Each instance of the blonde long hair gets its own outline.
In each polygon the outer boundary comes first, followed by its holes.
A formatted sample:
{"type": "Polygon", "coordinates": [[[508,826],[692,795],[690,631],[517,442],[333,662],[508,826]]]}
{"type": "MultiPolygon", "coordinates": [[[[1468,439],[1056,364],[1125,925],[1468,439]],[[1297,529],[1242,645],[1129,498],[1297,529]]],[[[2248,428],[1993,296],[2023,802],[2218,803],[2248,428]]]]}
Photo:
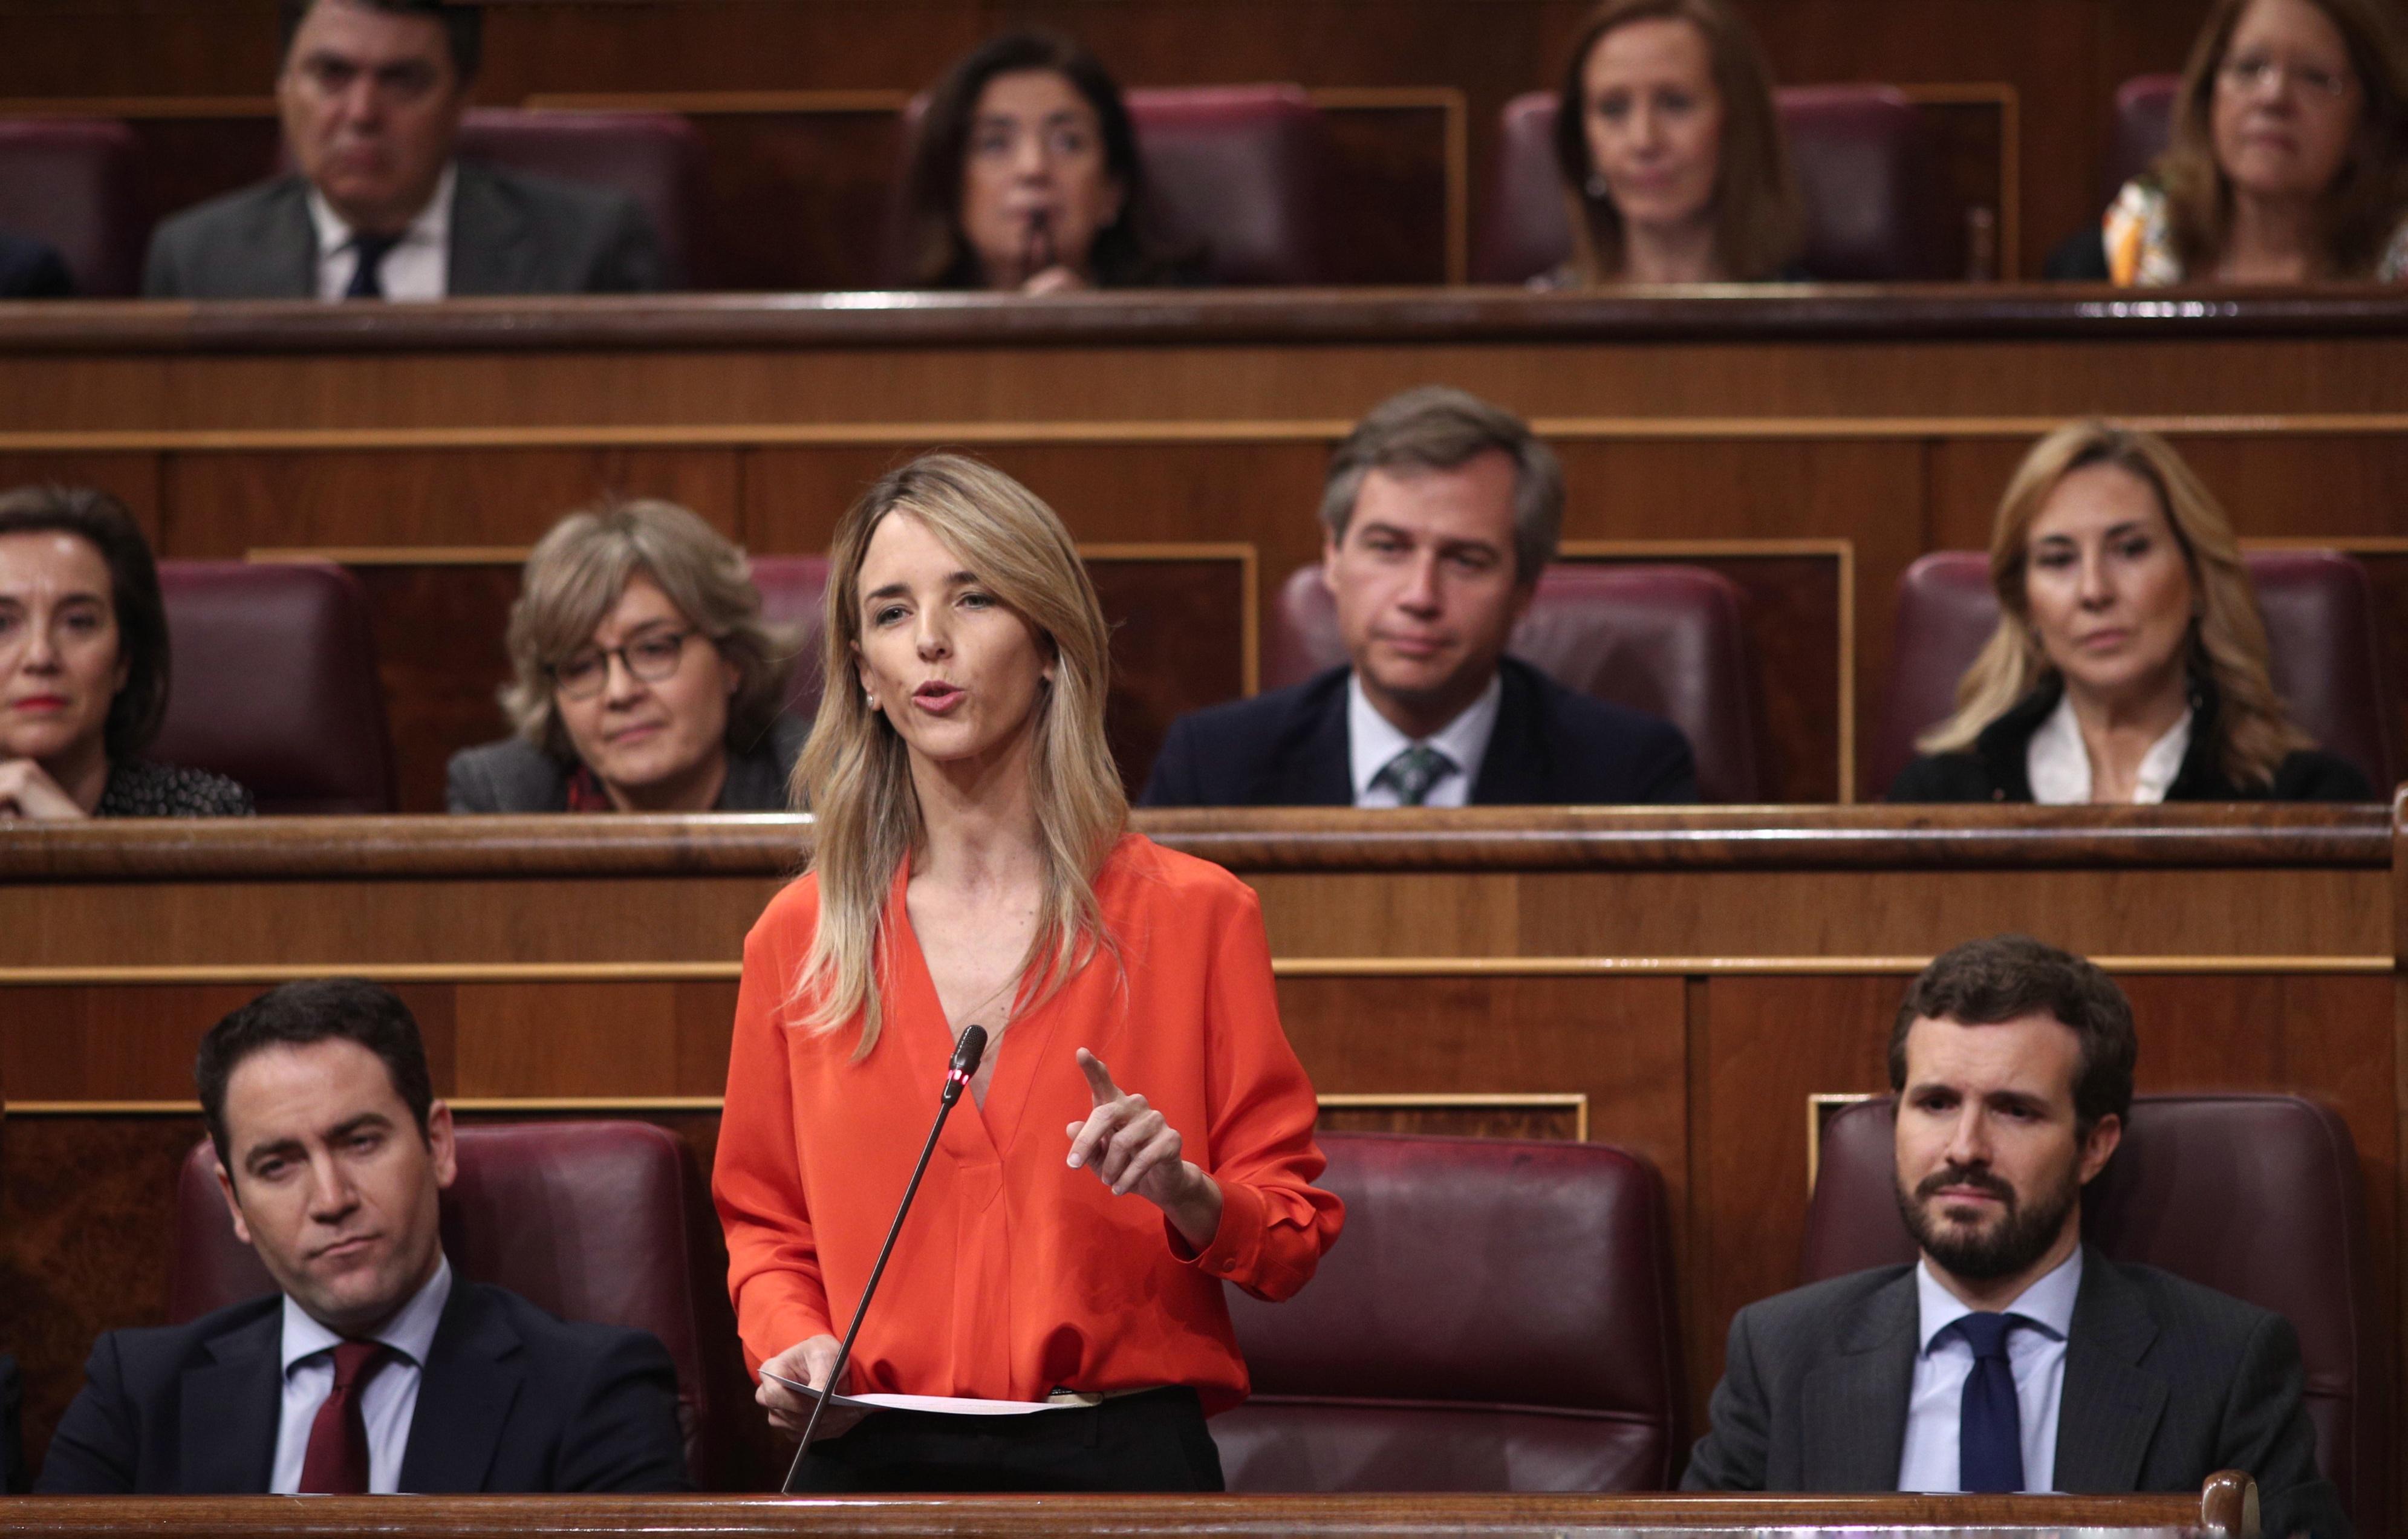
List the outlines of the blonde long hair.
{"type": "Polygon", "coordinates": [[[2287,754],[2314,744],[2287,717],[2271,681],[2265,627],[2230,524],[2212,494],[2169,443],[2156,435],[2099,420],[2082,420],[2062,426],[2039,439],[2019,466],[2000,503],[1989,554],[1990,575],[2001,609],[1999,626],[1958,683],[1956,713],[1917,738],[1917,748],[1931,754],[1964,750],[1992,723],[2055,671],[2032,633],[2025,585],[2029,529],[2055,489],[2071,473],[2097,465],[2114,465],[2152,487],[2185,558],[2200,608],[2189,645],[2188,669],[2210,678],[2220,700],[2216,723],[2222,768],[2236,787],[2263,788],[2287,754]]]}
{"type": "Polygon", "coordinates": [[[1109,634],[1096,596],[1070,536],[1054,511],[1010,476],[967,455],[930,453],[885,475],[851,508],[834,534],[825,606],[825,690],[793,781],[794,797],[817,821],[810,868],[819,883],[819,923],[795,985],[796,998],[813,998],[801,1026],[824,1034],[861,1015],[856,1061],[871,1052],[882,1025],[876,974],[887,953],[882,922],[896,870],[922,845],[924,827],[906,744],[882,714],[870,710],[851,662],[861,626],[860,579],[872,535],[887,516],[905,513],[921,521],[1003,605],[1029,623],[1056,664],[1033,710],[1030,770],[1042,870],[1039,925],[1024,963],[1014,1013],[1034,1008],[1111,944],[1094,890],[1094,879],[1125,827],[1128,803],[1103,729],[1109,670],[1109,634]]]}

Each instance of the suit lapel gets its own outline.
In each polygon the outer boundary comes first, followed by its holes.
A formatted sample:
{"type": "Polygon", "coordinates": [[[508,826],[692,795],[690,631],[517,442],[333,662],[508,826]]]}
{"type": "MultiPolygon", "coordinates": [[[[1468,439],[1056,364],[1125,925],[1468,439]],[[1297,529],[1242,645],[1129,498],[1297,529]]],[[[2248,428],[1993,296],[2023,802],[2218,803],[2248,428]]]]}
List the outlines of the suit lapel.
{"type": "Polygon", "coordinates": [[[2164,1379],[2138,1365],[2158,1330],[2140,1293],[2102,1254],[2086,1249],[2084,1273],[2069,1334],[2053,1485],[2067,1492],[2119,1492],[2136,1489],[2143,1461],[2170,1393],[2164,1379]]]}
{"type": "Polygon", "coordinates": [[[450,234],[447,293],[455,295],[523,294],[538,287],[531,280],[537,253],[535,234],[517,206],[489,171],[472,161],[458,163],[450,234]]]}
{"type": "Polygon", "coordinates": [[[399,1480],[400,1490],[414,1493],[473,1493],[484,1489],[493,1457],[525,1375],[516,1358],[523,1347],[519,1338],[485,1290],[457,1275],[423,1369],[399,1480]]]}
{"type": "Polygon", "coordinates": [[[268,284],[262,293],[314,298],[318,293],[318,243],[316,226],[310,215],[307,182],[297,175],[286,178],[264,210],[264,229],[259,245],[268,284]]]}
{"type": "Polygon", "coordinates": [[[265,1494],[271,1483],[282,1403],[280,1294],[264,1316],[215,1337],[206,1345],[213,1361],[183,1374],[179,1384],[179,1426],[182,1429],[183,1446],[176,1489],[187,1494],[265,1494]]]}
{"type": "Polygon", "coordinates": [[[1349,669],[1342,667],[1316,677],[1307,689],[1291,719],[1282,726],[1282,741],[1269,759],[1263,794],[1246,798],[1254,805],[1352,806],[1354,798],[1347,718],[1349,669]]]}
{"type": "Polygon", "coordinates": [[[1839,1330],[1840,1355],[1808,1375],[1800,1397],[1803,1404],[1813,1409],[1802,1431],[1803,1489],[1820,1492],[1896,1490],[1911,1395],[1919,1314],[1914,1271],[1910,1268],[1866,1298],[1839,1330]]]}
{"type": "Polygon", "coordinates": [[[1538,722],[1537,692],[1531,680],[1524,676],[1525,666],[1509,656],[1498,660],[1501,687],[1498,715],[1479,776],[1469,799],[1471,805],[1519,805],[1543,803],[1559,799],[1550,793],[1550,745],[1538,722]]]}

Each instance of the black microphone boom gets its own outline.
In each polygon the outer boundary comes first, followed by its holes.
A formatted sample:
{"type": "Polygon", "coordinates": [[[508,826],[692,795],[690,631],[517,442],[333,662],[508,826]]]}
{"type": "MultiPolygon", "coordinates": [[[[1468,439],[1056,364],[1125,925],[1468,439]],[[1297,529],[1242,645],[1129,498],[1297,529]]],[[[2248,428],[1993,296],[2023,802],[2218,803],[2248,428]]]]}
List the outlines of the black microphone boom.
{"type": "Polygon", "coordinates": [[[989,1038],[982,1026],[971,1023],[963,1029],[949,1064],[936,1118],[826,1381],[808,1422],[783,1489],[792,1492],[820,1419],[844,1374],[854,1341],[951,1111],[976,1072],[989,1038]]]}

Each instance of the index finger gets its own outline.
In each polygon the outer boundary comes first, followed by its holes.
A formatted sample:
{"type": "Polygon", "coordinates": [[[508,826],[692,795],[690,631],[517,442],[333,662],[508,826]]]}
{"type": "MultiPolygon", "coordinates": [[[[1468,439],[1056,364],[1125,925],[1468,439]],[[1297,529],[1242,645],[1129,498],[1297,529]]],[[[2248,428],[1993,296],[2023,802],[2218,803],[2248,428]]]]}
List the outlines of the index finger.
{"type": "Polygon", "coordinates": [[[1099,1106],[1119,1099],[1121,1094],[1111,1078],[1108,1068],[1086,1048],[1079,1048],[1076,1055],[1079,1065],[1088,1083],[1095,1105],[1099,1106]]]}

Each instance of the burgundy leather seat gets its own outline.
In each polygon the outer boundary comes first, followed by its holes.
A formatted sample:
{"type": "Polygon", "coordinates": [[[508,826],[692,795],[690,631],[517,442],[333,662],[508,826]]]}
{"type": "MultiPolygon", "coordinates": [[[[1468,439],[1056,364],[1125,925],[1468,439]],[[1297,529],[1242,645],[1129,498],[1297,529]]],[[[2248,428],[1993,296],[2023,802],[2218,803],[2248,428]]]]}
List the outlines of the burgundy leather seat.
{"type": "Polygon", "coordinates": [[[2166,149],[2182,79],[2176,75],[2151,75],[2128,79],[2115,93],[2113,128],[2108,160],[2103,169],[2105,201],[2111,201],[2124,183],[2145,171],[2166,149]]]}
{"type": "Polygon", "coordinates": [[[0,121],[0,230],[39,237],[59,251],[80,295],[129,296],[137,291],[148,226],[137,188],[136,139],[127,124],[109,119],[33,118],[0,121]]]}
{"type": "MultiPolygon", "coordinates": [[[[703,1489],[731,1489],[752,1415],[726,1292],[715,1218],[683,1143],[659,1128],[633,1121],[578,1121],[459,1127],[458,1178],[442,1201],[442,1242],[456,1276],[508,1288],[562,1318],[642,1329],[659,1337],[676,1363],[690,1469],[703,1489]]],[[[275,1289],[254,1250],[235,1238],[214,1175],[215,1153],[205,1139],[181,1164],[177,1193],[169,1316],[176,1323],[275,1289]]]]}
{"type": "MultiPolygon", "coordinates": [[[[1673,566],[1617,566],[1563,563],[1543,572],[1531,608],[1510,640],[1509,650],[1576,692],[1665,717],[1683,729],[1695,754],[1700,797],[1707,802],[1758,802],[1770,784],[1756,666],[1744,631],[1742,595],[1725,577],[1701,568],[1673,566]]],[[[1262,682],[1266,690],[1292,684],[1348,660],[1332,600],[1314,566],[1292,573],[1276,597],[1262,641],[1262,682]]]]}
{"type": "Polygon", "coordinates": [[[822,657],[824,594],[829,561],[824,555],[752,556],[751,575],[762,600],[764,617],[770,625],[787,628],[798,638],[799,651],[787,686],[788,709],[807,723],[814,718],[823,688],[822,657]]]}
{"type": "MultiPolygon", "coordinates": [[[[1814,279],[1826,281],[1889,281],[1950,278],[1936,149],[1921,111],[1896,89],[1873,84],[1785,88],[1776,93],[1776,104],[1807,210],[1808,235],[1801,264],[1814,279]]],[[[1571,237],[1554,151],[1556,95],[1542,91],[1514,97],[1501,113],[1498,155],[1470,266],[1473,281],[1518,283],[1554,269],[1571,254],[1571,237]]]]}
{"type": "MultiPolygon", "coordinates": [[[[1151,201],[1168,234],[1180,242],[1199,241],[1205,246],[1204,277],[1214,285],[1314,286],[1339,282],[1340,266],[1328,214],[1332,151],[1328,122],[1301,87],[1283,84],[1135,89],[1125,93],[1151,201]]],[[[899,275],[900,199],[904,178],[897,174],[889,222],[888,271],[899,275]]],[[[924,97],[912,100],[905,112],[906,144],[924,110],[924,97]]]]}
{"type": "MultiPolygon", "coordinates": [[[[2378,788],[2395,784],[2401,770],[2393,704],[2369,578],[2360,563],[2338,552],[2309,550],[2245,553],[2244,559],[2267,626],[2272,681],[2295,722],[2323,747],[2358,766],[2378,788]]],[[[1883,720],[1866,758],[1869,786],[1878,795],[1914,755],[1914,738],[1953,712],[1957,682],[1997,625],[1998,608],[1984,552],[1936,552],[1914,562],[1899,581],[1883,720]]]]}
{"type": "MultiPolygon", "coordinates": [[[[2306,1374],[2306,1405],[2316,1429],[2320,1460],[2366,1533],[2388,1532],[2391,1474],[2390,1332],[2370,1289],[2368,1236],[2356,1149],[2345,1123],[2331,1110],[2294,1097],[2268,1095],[2167,1095],[2137,1097],[2119,1149],[2085,1194],[2085,1237],[2114,1260],[2155,1266],[2286,1316],[2299,1333],[2306,1374]]],[[[1804,1282],[1913,1260],[1916,1253],[1897,1211],[1892,1138],[1894,1102],[1885,1097],[1845,1108],[1826,1123],[1801,1268],[1804,1282]]]]}
{"type": "Polygon", "coordinates": [[[1346,1201],[1346,1229],[1308,1287],[1287,1302],[1269,1305],[1229,1289],[1233,1321],[1253,1378],[1254,1398],[1211,1422],[1233,1491],[1490,1490],[1643,1490],[1668,1487],[1682,1442],[1683,1382],[1670,1266],[1666,1201],[1656,1172],[1635,1154],[1599,1143],[1325,1133],[1329,1167],[1322,1184],[1346,1201]]]}
{"type": "Polygon", "coordinates": [[[171,643],[171,695],[165,724],[149,755],[164,762],[211,770],[232,777],[251,790],[261,813],[380,813],[395,810],[393,756],[366,593],[352,573],[333,565],[165,560],[159,565],[171,643]]]}
{"type": "Polygon", "coordinates": [[[480,108],[466,114],[459,141],[459,153],[523,172],[609,187],[633,196],[651,220],[663,256],[665,286],[673,288],[711,276],[697,244],[704,171],[703,147],[699,133],[683,115],[652,111],[564,111],[480,108]]]}

